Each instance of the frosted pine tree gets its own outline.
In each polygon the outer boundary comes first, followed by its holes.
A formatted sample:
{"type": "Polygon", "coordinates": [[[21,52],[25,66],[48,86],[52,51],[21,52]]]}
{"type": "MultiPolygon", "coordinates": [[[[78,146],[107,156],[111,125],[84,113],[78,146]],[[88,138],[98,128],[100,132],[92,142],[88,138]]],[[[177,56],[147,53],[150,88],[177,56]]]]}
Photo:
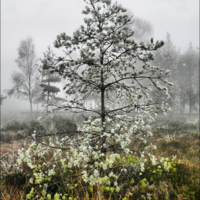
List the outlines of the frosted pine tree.
{"type": "MultiPolygon", "coordinates": [[[[172,84],[165,80],[169,72],[160,71],[158,67],[151,66],[149,61],[153,60],[153,53],[165,43],[158,40],[154,45],[153,38],[147,45],[142,42],[138,44],[131,38],[134,34],[133,30],[128,26],[132,23],[131,18],[126,15],[126,9],[117,3],[111,3],[111,0],[85,0],[86,6],[82,13],[87,16],[84,19],[85,24],[73,33],[73,36],[69,36],[64,33],[59,34],[54,44],[54,47],[64,49],[65,55],[61,57],[53,58],[55,65],[46,65],[44,61],[44,68],[48,68],[53,73],[59,73],[67,82],[64,88],[67,96],[64,103],[51,104],[52,111],[63,109],[67,111],[84,113],[91,112],[95,113],[95,118],[90,118],[78,127],[79,139],[73,139],[66,136],[60,139],[56,137],[56,143],[48,143],[54,146],[60,147],[59,156],[62,149],[66,147],[70,149],[71,154],[65,158],[69,160],[68,164],[62,163],[63,169],[67,168],[82,167],[81,175],[84,181],[91,186],[102,184],[108,185],[113,184],[117,192],[119,192],[118,179],[121,173],[125,173],[126,170],[124,165],[118,167],[120,171],[113,172],[108,176],[115,177],[112,180],[105,175],[112,171],[114,162],[123,155],[137,150],[137,145],[132,145],[134,149],[130,149],[130,144],[134,138],[145,144],[144,151],[137,152],[141,155],[141,160],[132,169],[130,179],[135,172],[144,172],[144,164],[146,161],[144,157],[146,151],[151,148],[156,149],[154,145],[148,143],[147,138],[153,134],[149,130],[149,125],[154,119],[158,111],[165,113],[167,109],[164,104],[157,104],[151,99],[150,92],[153,86],[168,97],[169,96],[167,86],[172,84]],[[92,96],[96,101],[96,107],[86,107],[85,102],[92,96]],[[78,58],[73,58],[73,52],[77,52],[78,58]],[[127,104],[121,104],[124,100],[127,104]]],[[[157,159],[153,156],[151,158],[153,165],[157,159]]]]}

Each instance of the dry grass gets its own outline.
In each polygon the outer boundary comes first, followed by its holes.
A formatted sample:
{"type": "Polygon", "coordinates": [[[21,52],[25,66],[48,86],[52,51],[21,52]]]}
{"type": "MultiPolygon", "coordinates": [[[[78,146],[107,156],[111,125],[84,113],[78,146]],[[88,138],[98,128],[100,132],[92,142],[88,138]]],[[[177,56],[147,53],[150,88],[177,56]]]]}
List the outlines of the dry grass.
{"type": "Polygon", "coordinates": [[[12,153],[17,153],[18,149],[23,148],[21,147],[25,148],[23,147],[28,147],[32,140],[27,140],[26,139],[26,144],[24,144],[25,141],[23,140],[19,141],[14,141],[11,143],[2,143],[1,146],[1,154],[7,153],[14,154],[12,153]]]}
{"type": "Polygon", "coordinates": [[[14,150],[15,153],[19,148],[21,148],[23,146],[23,142],[21,141],[12,141],[14,142],[10,144],[6,143],[1,144],[1,154],[8,153],[12,154],[14,150]]]}
{"type": "MultiPolygon", "coordinates": [[[[154,136],[150,138],[149,142],[155,144],[158,148],[157,150],[153,152],[154,154],[158,156],[169,157],[173,155],[177,155],[178,158],[183,160],[184,163],[187,163],[188,166],[192,168],[197,166],[200,167],[199,154],[199,141],[198,137],[192,135],[180,134],[168,135],[164,135],[161,133],[154,133],[154,136]]],[[[0,186],[1,191],[5,191],[5,192],[1,194],[0,199],[4,200],[13,199],[13,200],[22,199],[24,192],[23,190],[15,188],[11,186],[9,187],[5,190],[5,188],[3,182],[2,183],[1,181],[0,186]]],[[[28,141],[24,147],[24,141],[15,141],[11,144],[2,144],[1,147],[1,153],[9,153],[15,156],[13,158],[17,155],[17,150],[22,147],[26,149],[31,142],[32,141],[28,141]]],[[[89,195],[88,191],[85,188],[85,186],[82,186],[84,194],[82,194],[82,196],[81,200],[105,200],[112,199],[108,195],[106,199],[100,189],[98,190],[95,189],[92,194],[89,195]]],[[[177,194],[181,197],[178,199],[183,199],[180,194],[177,194]]],[[[138,146],[137,149],[138,149],[143,147],[138,146]]],[[[80,191],[80,187],[78,191],[76,192],[80,191]]],[[[48,156],[51,157],[51,155],[48,156]]],[[[50,154],[52,153],[51,151],[50,154]]],[[[200,180],[199,178],[198,181],[200,180]]],[[[74,198],[76,197],[75,195],[74,198]]]]}

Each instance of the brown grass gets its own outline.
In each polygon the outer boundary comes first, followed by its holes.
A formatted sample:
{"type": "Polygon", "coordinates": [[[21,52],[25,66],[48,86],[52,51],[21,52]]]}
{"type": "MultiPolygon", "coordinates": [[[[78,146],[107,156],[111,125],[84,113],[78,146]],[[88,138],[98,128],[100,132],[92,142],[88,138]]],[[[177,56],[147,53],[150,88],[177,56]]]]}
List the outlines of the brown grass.
{"type": "MultiPolygon", "coordinates": [[[[169,157],[173,155],[177,155],[177,158],[183,160],[183,162],[188,164],[191,168],[195,166],[199,166],[200,168],[200,161],[198,157],[199,145],[199,139],[191,136],[182,134],[176,135],[176,137],[171,138],[171,141],[168,141],[164,138],[163,138],[161,133],[155,133],[153,137],[149,138],[149,142],[157,146],[159,148],[155,151],[152,152],[157,156],[169,157]],[[185,153],[183,148],[178,148],[174,146],[170,146],[170,142],[174,142],[173,141],[179,142],[181,146],[181,144],[186,145],[186,149],[185,153]],[[162,150],[161,151],[161,147],[162,143],[163,143],[167,144],[166,148],[162,150]]],[[[14,149],[17,156],[17,150],[22,147],[26,149],[31,142],[30,140],[26,147],[24,145],[24,141],[15,141],[11,144],[5,144],[5,143],[1,145],[1,153],[8,153],[13,154],[14,149]]],[[[14,200],[21,199],[23,191],[15,191],[15,189],[11,187],[9,191],[5,192],[4,195],[6,197],[0,197],[0,199],[5,200],[13,199],[14,200]]],[[[100,194],[94,193],[92,199],[93,200],[105,200],[105,199],[102,194],[100,194]],[[101,196],[99,199],[99,195],[101,196]]],[[[178,199],[186,199],[180,195],[182,195],[183,194],[178,194],[178,199]]],[[[83,200],[87,200],[91,199],[86,194],[83,200]]],[[[4,187],[2,183],[0,190],[4,190],[4,187]]],[[[47,157],[51,158],[52,150],[47,157]]]]}
{"type": "Polygon", "coordinates": [[[26,144],[24,144],[25,142],[24,140],[16,141],[12,141],[12,143],[2,143],[0,146],[0,153],[3,154],[7,153],[12,154],[17,154],[18,150],[18,149],[23,148],[27,148],[32,142],[32,140],[30,139],[28,140],[26,140],[26,144]]]}

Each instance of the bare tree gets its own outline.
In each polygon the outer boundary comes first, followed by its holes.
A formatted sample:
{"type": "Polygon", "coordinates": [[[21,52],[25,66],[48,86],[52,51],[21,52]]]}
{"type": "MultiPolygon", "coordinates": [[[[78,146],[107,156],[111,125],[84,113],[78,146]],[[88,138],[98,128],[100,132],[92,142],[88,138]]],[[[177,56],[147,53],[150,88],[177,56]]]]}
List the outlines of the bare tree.
{"type": "Polygon", "coordinates": [[[32,113],[32,107],[33,99],[38,93],[39,87],[38,89],[37,81],[38,67],[36,63],[37,63],[36,55],[35,54],[35,50],[32,38],[27,38],[26,40],[22,40],[20,43],[20,47],[18,49],[18,56],[19,56],[16,61],[20,70],[20,72],[13,72],[12,77],[12,81],[14,86],[10,89],[6,91],[9,97],[14,96],[21,99],[28,100],[30,104],[30,110],[32,113]]]}

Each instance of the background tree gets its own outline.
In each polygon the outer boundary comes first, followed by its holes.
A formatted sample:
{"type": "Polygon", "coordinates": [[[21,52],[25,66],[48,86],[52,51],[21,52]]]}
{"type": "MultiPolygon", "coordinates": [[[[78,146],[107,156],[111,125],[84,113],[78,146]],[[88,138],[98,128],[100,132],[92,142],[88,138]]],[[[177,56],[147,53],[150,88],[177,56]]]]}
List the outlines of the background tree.
{"type": "MultiPolygon", "coordinates": [[[[41,84],[40,85],[42,88],[42,94],[43,98],[47,103],[48,104],[50,100],[56,99],[56,97],[55,95],[61,90],[56,86],[51,84],[56,83],[57,83],[61,82],[61,78],[60,78],[58,73],[50,73],[52,72],[48,69],[41,69],[40,71],[42,78],[41,84]]],[[[40,61],[47,66],[53,66],[54,64],[54,62],[53,61],[55,56],[50,47],[49,45],[47,52],[45,53],[44,54],[44,59],[40,61]]]]}
{"type": "Polygon", "coordinates": [[[43,94],[43,88],[41,86],[41,76],[38,76],[41,74],[38,74],[37,79],[36,77],[35,87],[37,92],[36,92],[34,97],[33,99],[33,103],[37,105],[37,113],[38,111],[38,105],[44,102],[45,100],[43,94]]]}
{"type": "Polygon", "coordinates": [[[23,40],[20,42],[20,46],[18,49],[18,56],[19,56],[16,61],[21,72],[13,72],[12,77],[12,81],[14,86],[10,89],[6,91],[9,97],[14,96],[21,99],[28,100],[30,104],[30,110],[32,113],[32,105],[34,97],[37,95],[38,91],[38,87],[36,83],[37,79],[38,72],[37,61],[35,53],[35,50],[32,38],[27,38],[29,39],[23,40]]]}
{"type": "Polygon", "coordinates": [[[178,72],[179,76],[178,77],[178,81],[181,91],[181,104],[184,109],[186,105],[189,105],[189,114],[193,113],[192,112],[199,103],[199,52],[194,50],[191,43],[190,42],[189,48],[180,58],[178,64],[178,72]]]}
{"type": "Polygon", "coordinates": [[[152,24],[148,21],[143,19],[140,17],[135,17],[132,11],[128,9],[126,13],[131,19],[132,17],[132,23],[127,26],[132,29],[134,31],[134,35],[131,37],[139,43],[142,42],[149,42],[150,40],[153,36],[153,28],[152,24]]]}
{"type": "Polygon", "coordinates": [[[179,75],[177,66],[180,54],[179,52],[173,44],[169,33],[168,32],[166,37],[165,44],[165,45],[159,49],[154,53],[154,60],[152,61],[152,65],[161,67],[160,68],[160,69],[165,70],[169,70],[171,74],[169,79],[168,80],[174,83],[173,87],[169,88],[169,95],[172,97],[168,99],[165,98],[165,96],[157,92],[156,90],[152,91],[152,95],[155,101],[159,102],[160,103],[163,101],[167,102],[173,110],[174,111],[180,111],[180,98],[181,100],[180,93],[180,89],[178,81],[178,77],[179,75]]]}
{"type": "Polygon", "coordinates": [[[140,42],[146,42],[150,40],[152,38],[153,34],[153,28],[152,24],[148,21],[141,18],[136,17],[134,20],[133,27],[134,34],[133,38],[134,38],[140,42]]]}

